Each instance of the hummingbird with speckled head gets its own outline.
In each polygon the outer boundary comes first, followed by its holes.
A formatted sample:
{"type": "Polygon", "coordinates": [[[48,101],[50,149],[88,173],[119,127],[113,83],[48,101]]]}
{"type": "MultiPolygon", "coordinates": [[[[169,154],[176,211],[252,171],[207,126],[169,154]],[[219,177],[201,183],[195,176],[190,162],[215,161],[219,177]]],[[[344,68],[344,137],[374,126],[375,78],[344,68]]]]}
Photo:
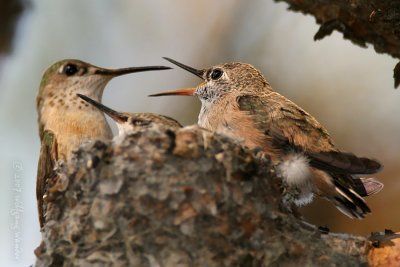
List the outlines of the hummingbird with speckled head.
{"type": "Polygon", "coordinates": [[[42,78],[37,98],[37,105],[39,132],[41,147],[38,165],[36,192],[37,197],[40,227],[43,227],[45,220],[45,198],[48,184],[56,175],[54,169],[57,162],[64,162],[70,160],[72,153],[83,143],[94,140],[108,140],[112,138],[112,133],[103,113],[79,98],[76,94],[81,93],[89,96],[96,100],[101,101],[104,89],[107,84],[112,78],[123,75],[138,72],[170,69],[170,67],[158,66],[132,67],[128,68],[112,69],[101,68],[79,60],[67,59],[56,62],[45,71],[42,78]]]}
{"type": "Polygon", "coordinates": [[[382,167],[378,161],[363,157],[358,157],[351,153],[342,152],[336,148],[328,132],[315,118],[291,101],[273,90],[260,71],[251,65],[243,63],[227,63],[200,70],[188,66],[166,57],[165,59],[201,78],[204,82],[196,87],[163,92],[152,96],[176,95],[197,96],[202,104],[198,119],[199,126],[232,138],[252,150],[260,150],[262,154],[270,157],[283,181],[291,188],[295,188],[298,193],[294,201],[298,205],[305,205],[312,201],[314,194],[330,201],[343,213],[349,217],[361,219],[371,212],[362,197],[379,192],[383,187],[382,183],[373,177],[360,179],[360,175],[368,175],[378,172],[382,167]]]}
{"type": "Polygon", "coordinates": [[[122,142],[125,138],[127,136],[152,127],[156,125],[170,129],[177,129],[183,127],[180,123],[174,119],[170,117],[158,114],[152,113],[145,113],[141,112],[136,113],[124,112],[118,112],[108,107],[101,103],[81,94],[76,95],[99,110],[103,112],[113,119],[113,121],[117,124],[118,130],[118,135],[113,138],[113,141],[118,144],[122,142]]]}

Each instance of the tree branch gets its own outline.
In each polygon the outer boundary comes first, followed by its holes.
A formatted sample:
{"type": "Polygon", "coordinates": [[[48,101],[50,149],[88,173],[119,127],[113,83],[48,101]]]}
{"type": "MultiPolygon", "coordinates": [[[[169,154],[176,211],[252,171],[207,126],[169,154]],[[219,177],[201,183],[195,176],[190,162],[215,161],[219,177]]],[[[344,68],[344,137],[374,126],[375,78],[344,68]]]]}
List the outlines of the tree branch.
{"type": "MultiPolygon", "coordinates": [[[[396,58],[400,58],[400,2],[388,0],[354,1],[347,1],[343,0],[335,1],[306,0],[302,1],[296,0],[274,0],[277,1],[286,1],[289,5],[289,9],[312,15],[316,18],[317,23],[321,25],[313,40],[319,40],[331,34],[335,30],[343,33],[343,37],[350,40],[354,43],[363,47],[368,43],[372,44],[376,52],[389,54],[396,58]]],[[[400,65],[394,68],[395,88],[400,84],[400,65]]]]}
{"type": "Polygon", "coordinates": [[[0,0],[0,25],[2,25],[0,28],[0,54],[8,53],[11,47],[14,36],[17,21],[21,15],[23,10],[26,8],[28,1],[16,0],[0,0]]]}
{"type": "Polygon", "coordinates": [[[282,188],[268,160],[255,159],[251,153],[228,139],[193,127],[187,127],[174,132],[157,127],[128,137],[120,145],[98,142],[81,148],[71,163],[63,167],[50,189],[47,208],[47,222],[43,230],[43,242],[36,250],[37,266],[208,266],[356,266],[367,264],[367,256],[372,243],[365,238],[346,235],[323,233],[295,216],[295,212],[282,203],[282,188]]]}

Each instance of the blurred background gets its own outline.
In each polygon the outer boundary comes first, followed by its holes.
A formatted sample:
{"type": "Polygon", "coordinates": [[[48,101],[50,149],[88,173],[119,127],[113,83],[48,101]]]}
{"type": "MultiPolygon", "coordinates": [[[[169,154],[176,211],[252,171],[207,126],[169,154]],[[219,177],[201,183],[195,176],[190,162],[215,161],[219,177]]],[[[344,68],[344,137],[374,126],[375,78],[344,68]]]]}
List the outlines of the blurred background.
{"type": "MultiPolygon", "coordinates": [[[[313,42],[313,36],[318,29],[313,17],[287,11],[287,5],[266,0],[241,1],[237,0],[172,1],[74,0],[32,0],[18,22],[10,53],[0,55],[0,167],[1,173],[0,216],[0,266],[27,266],[35,262],[33,251],[39,244],[41,239],[37,216],[35,193],[36,168],[39,150],[39,141],[36,120],[35,99],[42,73],[53,62],[66,58],[78,58],[103,67],[122,67],[161,64],[170,65],[162,56],[167,56],[197,68],[207,67],[221,62],[238,61],[251,63],[263,72],[275,90],[290,98],[312,114],[329,130],[340,149],[379,159],[386,167],[378,176],[386,185],[382,192],[366,199],[374,213],[362,221],[348,219],[325,201],[319,200],[301,210],[309,222],[319,225],[328,226],[331,230],[364,235],[385,229],[400,230],[400,181],[399,177],[400,125],[400,91],[393,89],[392,70],[397,61],[387,55],[377,54],[372,48],[364,49],[352,44],[336,32],[321,41],[313,42]]],[[[121,111],[162,113],[174,117],[186,125],[196,123],[200,104],[197,99],[177,97],[147,98],[148,94],[163,90],[196,85],[200,82],[198,78],[180,69],[124,76],[111,81],[104,94],[103,103],[121,111]]]]}

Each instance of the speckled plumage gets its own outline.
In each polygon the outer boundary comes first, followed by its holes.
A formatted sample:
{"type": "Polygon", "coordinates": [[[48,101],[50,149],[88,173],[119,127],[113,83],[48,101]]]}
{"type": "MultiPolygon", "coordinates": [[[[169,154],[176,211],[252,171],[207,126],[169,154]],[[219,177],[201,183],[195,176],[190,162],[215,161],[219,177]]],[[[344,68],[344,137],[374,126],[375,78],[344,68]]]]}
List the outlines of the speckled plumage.
{"type": "Polygon", "coordinates": [[[122,142],[125,136],[136,133],[143,130],[154,126],[158,126],[175,129],[183,127],[179,122],[174,119],[167,116],[151,113],[140,113],[118,112],[82,94],[78,94],[78,96],[102,112],[103,112],[112,118],[116,122],[118,129],[118,136],[115,136],[113,140],[118,143],[122,142]]]}
{"type": "MultiPolygon", "coordinates": [[[[340,211],[352,218],[363,218],[370,210],[360,195],[365,196],[378,191],[383,187],[382,183],[373,184],[375,190],[367,190],[363,183],[355,174],[370,174],[379,171],[381,167],[379,162],[365,158],[360,158],[350,153],[340,152],[335,146],[327,130],[312,116],[287,98],[274,91],[260,72],[250,64],[240,63],[228,63],[217,65],[207,69],[197,70],[170,59],[167,60],[195,74],[205,81],[193,89],[171,91],[154,95],[196,95],[202,103],[198,123],[202,127],[228,136],[236,140],[241,141],[243,145],[251,149],[260,149],[264,154],[269,156],[278,167],[284,167],[287,162],[301,154],[309,160],[300,168],[304,174],[304,168],[309,168],[310,174],[306,180],[302,176],[302,180],[306,186],[302,187],[294,181],[296,177],[284,177],[284,180],[294,182],[288,185],[296,186],[301,192],[300,197],[311,199],[312,194],[316,194],[333,202],[340,211]]],[[[281,174],[296,174],[296,171],[280,171],[281,174]]]]}
{"type": "Polygon", "coordinates": [[[169,69],[170,68],[161,66],[143,67],[139,67],[116,69],[104,69],[79,60],[71,59],[65,59],[57,62],[50,66],[44,73],[41,81],[37,98],[37,104],[39,135],[41,143],[41,149],[38,166],[36,193],[37,197],[40,225],[43,226],[45,220],[44,211],[44,199],[46,192],[46,188],[49,180],[53,178],[55,174],[53,170],[57,161],[68,161],[73,153],[81,144],[95,139],[104,140],[108,140],[112,138],[112,133],[103,113],[76,96],[77,93],[82,93],[100,102],[101,100],[104,88],[111,79],[117,76],[135,72],[153,70],[169,69]]]}

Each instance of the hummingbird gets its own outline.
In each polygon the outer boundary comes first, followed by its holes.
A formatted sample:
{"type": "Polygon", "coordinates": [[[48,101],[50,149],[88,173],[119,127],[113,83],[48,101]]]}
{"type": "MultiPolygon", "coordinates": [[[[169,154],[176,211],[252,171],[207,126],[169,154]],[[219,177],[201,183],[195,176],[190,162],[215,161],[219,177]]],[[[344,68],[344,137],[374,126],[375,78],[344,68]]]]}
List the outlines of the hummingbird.
{"type": "Polygon", "coordinates": [[[77,93],[85,94],[96,100],[101,101],[104,89],[107,84],[112,78],[130,73],[171,69],[170,67],[160,66],[152,66],[111,69],[102,68],[76,59],[67,59],[56,62],[44,72],[40,85],[36,102],[37,106],[39,133],[41,144],[37,176],[36,193],[40,227],[45,224],[45,201],[48,185],[50,181],[56,177],[55,167],[57,163],[69,161],[73,152],[83,143],[96,139],[103,140],[108,140],[112,138],[112,133],[103,113],[98,110],[76,96],[77,93]]]}
{"type": "Polygon", "coordinates": [[[327,130],[312,116],[303,109],[287,98],[273,90],[260,71],[250,64],[236,62],[222,64],[203,69],[195,69],[169,58],[164,58],[172,63],[201,78],[203,82],[195,88],[186,88],[154,94],[149,96],[180,95],[197,96],[202,104],[198,119],[199,126],[232,138],[251,150],[259,150],[261,154],[270,158],[278,173],[289,187],[296,189],[297,193],[294,203],[300,206],[310,203],[315,194],[330,201],[343,213],[351,218],[363,219],[371,211],[362,197],[379,192],[383,187],[382,183],[373,177],[365,178],[359,176],[372,174],[377,172],[383,167],[378,161],[338,150],[327,130]]]}
{"type": "Polygon", "coordinates": [[[149,128],[155,125],[161,125],[168,128],[175,129],[183,127],[179,122],[172,118],[167,116],[151,113],[138,113],[118,112],[86,96],[81,94],[77,94],[80,98],[92,105],[112,118],[117,125],[118,129],[118,136],[113,137],[113,141],[117,143],[121,143],[127,135],[133,134],[147,128],[149,128]]]}

